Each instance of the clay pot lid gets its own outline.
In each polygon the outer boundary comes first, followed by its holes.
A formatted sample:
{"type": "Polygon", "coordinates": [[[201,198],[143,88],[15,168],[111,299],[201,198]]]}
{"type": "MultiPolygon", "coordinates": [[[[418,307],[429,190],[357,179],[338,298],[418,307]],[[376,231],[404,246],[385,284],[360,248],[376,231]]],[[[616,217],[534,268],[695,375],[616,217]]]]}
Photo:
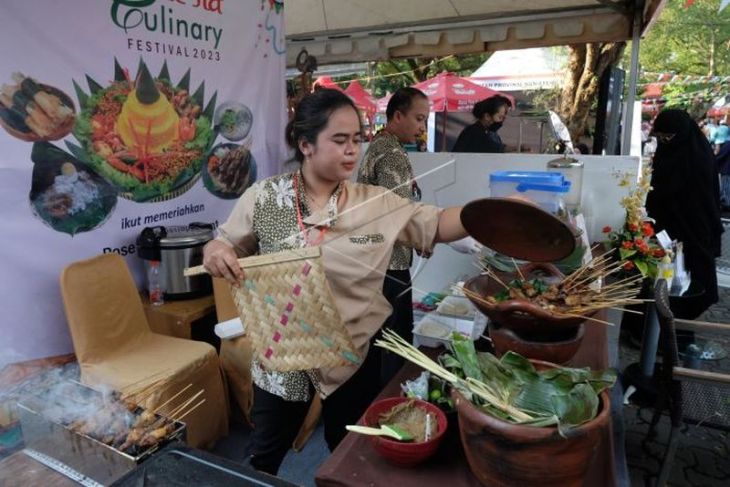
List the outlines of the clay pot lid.
{"type": "Polygon", "coordinates": [[[534,262],[552,262],[561,260],[569,256],[575,250],[578,232],[562,220],[531,203],[510,198],[486,198],[473,201],[464,206],[460,216],[462,224],[470,235],[482,244],[498,252],[513,258],[534,262]]]}

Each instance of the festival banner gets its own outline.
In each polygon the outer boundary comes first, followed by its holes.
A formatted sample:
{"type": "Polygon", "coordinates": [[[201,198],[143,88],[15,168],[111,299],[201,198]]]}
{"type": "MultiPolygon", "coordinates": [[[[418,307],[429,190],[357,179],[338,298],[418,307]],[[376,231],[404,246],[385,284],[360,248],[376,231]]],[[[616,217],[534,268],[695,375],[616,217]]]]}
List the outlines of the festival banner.
{"type": "Polygon", "coordinates": [[[277,173],[285,157],[284,132],[286,116],[283,2],[274,0],[5,0],[0,3],[0,86],[0,208],[3,225],[2,263],[0,364],[72,352],[59,289],[60,271],[71,262],[112,251],[124,256],[139,285],[144,281],[135,242],[143,228],[159,225],[182,227],[194,222],[220,223],[227,217],[236,199],[255,181],[277,173]]]}

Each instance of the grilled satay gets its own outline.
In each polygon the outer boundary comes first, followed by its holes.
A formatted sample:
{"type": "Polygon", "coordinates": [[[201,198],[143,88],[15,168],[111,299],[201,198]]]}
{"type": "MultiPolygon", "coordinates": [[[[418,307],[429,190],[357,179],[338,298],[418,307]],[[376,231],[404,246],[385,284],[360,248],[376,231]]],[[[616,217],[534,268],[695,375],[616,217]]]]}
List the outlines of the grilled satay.
{"type": "Polygon", "coordinates": [[[133,425],[133,428],[145,428],[149,426],[155,422],[158,418],[153,412],[149,411],[144,411],[138,416],[133,425]]]}
{"type": "Polygon", "coordinates": [[[174,424],[170,422],[160,427],[150,431],[142,438],[138,444],[141,447],[147,447],[152,446],[158,443],[168,437],[174,430],[174,424]]]}

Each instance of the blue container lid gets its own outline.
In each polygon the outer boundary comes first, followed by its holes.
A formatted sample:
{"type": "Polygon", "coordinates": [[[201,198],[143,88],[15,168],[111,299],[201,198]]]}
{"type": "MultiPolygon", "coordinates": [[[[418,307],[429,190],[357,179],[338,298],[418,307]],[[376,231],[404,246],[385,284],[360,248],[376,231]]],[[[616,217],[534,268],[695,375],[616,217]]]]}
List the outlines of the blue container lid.
{"type": "Polygon", "coordinates": [[[571,183],[569,180],[565,180],[559,185],[545,184],[526,182],[518,184],[516,188],[517,192],[525,192],[530,190],[557,193],[568,193],[571,188],[571,183]]]}
{"type": "Polygon", "coordinates": [[[564,181],[564,177],[562,173],[553,171],[495,171],[490,174],[490,182],[506,182],[519,184],[524,183],[549,185],[558,186],[562,185],[564,181]]]}

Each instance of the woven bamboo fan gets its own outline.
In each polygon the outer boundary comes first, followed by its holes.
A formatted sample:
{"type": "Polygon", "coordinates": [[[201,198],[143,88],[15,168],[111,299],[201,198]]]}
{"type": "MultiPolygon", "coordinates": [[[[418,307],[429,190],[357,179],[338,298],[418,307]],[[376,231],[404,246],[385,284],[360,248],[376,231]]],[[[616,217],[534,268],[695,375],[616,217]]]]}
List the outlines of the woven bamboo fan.
{"type": "MultiPolygon", "coordinates": [[[[336,307],[326,279],[319,247],[306,248],[239,259],[239,263],[244,270],[245,277],[238,288],[231,286],[233,298],[252,344],[255,356],[267,369],[282,372],[359,364],[361,361],[336,307]]],[[[186,276],[204,273],[202,265],[184,270],[186,276]]]]}

